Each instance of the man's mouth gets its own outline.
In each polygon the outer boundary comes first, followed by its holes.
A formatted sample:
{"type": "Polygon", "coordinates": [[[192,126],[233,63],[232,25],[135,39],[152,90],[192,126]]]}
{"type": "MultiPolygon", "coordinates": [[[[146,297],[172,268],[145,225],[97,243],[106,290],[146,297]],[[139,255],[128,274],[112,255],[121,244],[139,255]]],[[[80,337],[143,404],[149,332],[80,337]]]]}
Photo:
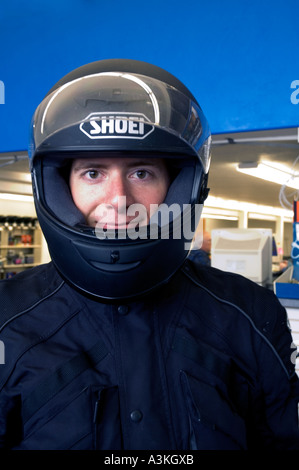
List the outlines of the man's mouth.
{"type": "Polygon", "coordinates": [[[123,222],[119,222],[111,221],[96,220],[94,224],[97,227],[107,230],[118,230],[132,228],[132,225],[136,226],[137,225],[142,226],[147,224],[147,221],[143,220],[136,220],[136,218],[132,218],[129,220],[127,220],[123,222]]]}
{"type": "Polygon", "coordinates": [[[147,225],[148,221],[148,217],[146,208],[142,205],[142,211],[140,208],[141,204],[138,204],[138,208],[133,206],[129,206],[128,208],[124,205],[116,210],[111,206],[103,204],[98,206],[95,211],[93,215],[94,220],[93,221],[95,226],[103,229],[112,230],[129,229],[138,226],[142,226],[147,225]]]}

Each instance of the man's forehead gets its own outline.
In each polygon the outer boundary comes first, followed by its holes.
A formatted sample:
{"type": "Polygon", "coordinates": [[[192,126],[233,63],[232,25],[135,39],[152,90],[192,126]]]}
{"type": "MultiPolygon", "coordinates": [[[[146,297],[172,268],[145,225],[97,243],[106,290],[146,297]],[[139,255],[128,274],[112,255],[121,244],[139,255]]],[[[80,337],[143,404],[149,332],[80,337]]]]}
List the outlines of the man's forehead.
{"type": "Polygon", "coordinates": [[[68,171],[76,165],[76,167],[82,166],[83,168],[90,165],[102,165],[107,162],[111,163],[117,159],[124,165],[126,163],[131,162],[133,166],[137,164],[162,166],[166,165],[169,170],[175,169],[176,172],[185,167],[194,166],[200,162],[197,158],[190,156],[178,154],[141,152],[86,152],[66,153],[63,152],[49,155],[45,155],[41,158],[43,167],[56,167],[64,168],[68,171]]]}
{"type": "Polygon", "coordinates": [[[164,166],[164,159],[161,157],[153,157],[147,158],[139,156],[137,157],[115,157],[100,157],[78,158],[73,160],[72,167],[78,169],[83,169],[92,166],[97,168],[114,166],[116,165],[122,167],[133,167],[142,165],[143,166],[158,166],[156,167],[164,166]]]}

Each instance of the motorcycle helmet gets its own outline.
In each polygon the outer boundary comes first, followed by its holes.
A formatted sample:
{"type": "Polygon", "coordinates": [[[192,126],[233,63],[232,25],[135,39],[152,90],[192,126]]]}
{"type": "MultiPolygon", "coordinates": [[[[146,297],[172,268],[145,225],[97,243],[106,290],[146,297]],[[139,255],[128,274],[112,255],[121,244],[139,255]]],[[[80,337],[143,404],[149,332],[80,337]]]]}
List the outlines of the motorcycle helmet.
{"type": "Polygon", "coordinates": [[[47,242],[50,255],[56,268],[65,281],[85,295],[107,301],[131,299],[147,294],[169,280],[184,262],[201,213],[203,203],[208,193],[207,182],[210,160],[210,130],[206,119],[197,101],[181,81],[160,67],[136,60],[114,59],[98,61],[79,67],[58,81],[45,97],[36,110],[32,119],[29,155],[35,205],[39,222],[47,242]],[[107,230],[98,232],[96,228],[87,226],[84,218],[73,202],[68,181],[71,161],[77,158],[112,158],[116,156],[120,158],[130,156],[163,158],[167,163],[171,177],[171,182],[165,201],[145,228],[128,233],[107,230]]]}

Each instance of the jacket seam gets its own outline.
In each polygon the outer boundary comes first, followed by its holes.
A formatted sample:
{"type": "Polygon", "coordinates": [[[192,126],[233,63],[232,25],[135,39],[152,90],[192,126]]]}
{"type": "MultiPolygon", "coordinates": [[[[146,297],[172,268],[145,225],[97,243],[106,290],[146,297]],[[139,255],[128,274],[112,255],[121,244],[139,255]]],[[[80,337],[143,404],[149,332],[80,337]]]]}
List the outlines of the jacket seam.
{"type": "Polygon", "coordinates": [[[0,386],[0,391],[4,388],[7,382],[11,376],[17,364],[22,357],[29,351],[43,342],[46,341],[54,335],[69,321],[77,315],[81,310],[80,309],[75,311],[74,311],[72,315],[67,318],[64,319],[60,324],[55,326],[55,328],[48,332],[42,336],[41,336],[35,341],[30,344],[28,344],[26,348],[21,351],[19,355],[15,358],[15,360],[11,366],[10,370],[0,386]]]}
{"type": "Polygon", "coordinates": [[[0,328],[0,332],[2,332],[5,327],[10,323],[24,314],[36,307],[44,301],[50,298],[51,296],[56,294],[61,288],[64,284],[64,281],[62,281],[60,285],[53,291],[51,293],[40,299],[36,302],[22,311],[17,313],[6,321],[4,323],[0,328]]]}
{"type": "Polygon", "coordinates": [[[255,331],[268,345],[278,360],[289,380],[291,379],[291,375],[289,373],[280,356],[273,345],[259,329],[255,324],[251,317],[240,307],[232,302],[229,301],[218,296],[206,287],[196,280],[183,269],[183,273],[196,285],[204,290],[210,295],[218,301],[228,305],[234,308],[242,314],[249,322],[255,331]]]}

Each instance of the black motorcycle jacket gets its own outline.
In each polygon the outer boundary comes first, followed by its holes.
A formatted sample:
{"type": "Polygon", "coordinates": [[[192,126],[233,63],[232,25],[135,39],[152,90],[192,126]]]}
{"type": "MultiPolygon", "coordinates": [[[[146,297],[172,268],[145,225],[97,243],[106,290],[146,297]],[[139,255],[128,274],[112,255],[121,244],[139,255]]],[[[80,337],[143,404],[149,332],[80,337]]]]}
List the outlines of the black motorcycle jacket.
{"type": "Polygon", "coordinates": [[[61,450],[78,449],[132,450],[239,449],[299,449],[299,437],[297,416],[299,392],[293,357],[294,350],[285,311],[273,293],[237,275],[224,273],[213,268],[196,265],[188,261],[164,287],[141,299],[123,304],[105,303],[84,296],[65,283],[51,263],[23,272],[11,279],[0,282],[0,338],[5,350],[5,359],[0,366],[0,448],[5,449],[61,450]]]}

